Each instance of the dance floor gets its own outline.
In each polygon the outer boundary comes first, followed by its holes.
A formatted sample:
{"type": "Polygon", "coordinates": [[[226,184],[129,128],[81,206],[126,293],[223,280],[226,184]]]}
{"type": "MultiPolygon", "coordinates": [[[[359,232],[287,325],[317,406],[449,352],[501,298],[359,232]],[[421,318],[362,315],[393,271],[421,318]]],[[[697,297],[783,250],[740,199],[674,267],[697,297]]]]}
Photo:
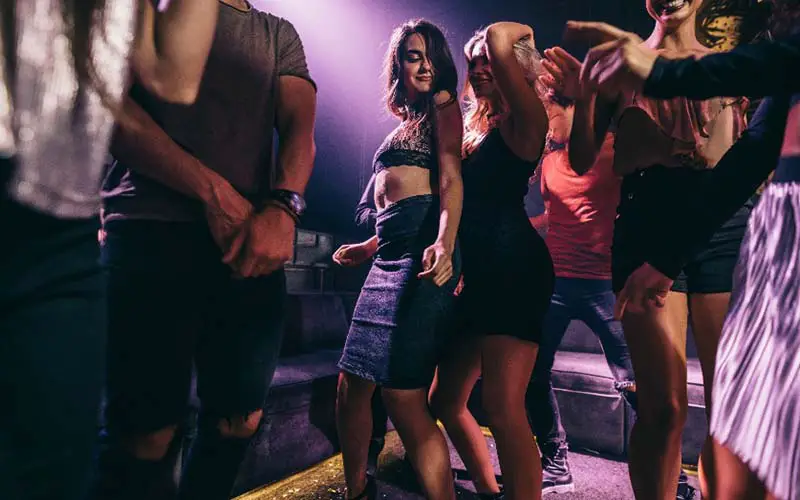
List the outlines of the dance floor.
{"type": "MultiPolygon", "coordinates": [[[[633,499],[627,471],[627,465],[623,462],[594,454],[585,450],[570,452],[570,463],[575,484],[575,493],[546,495],[551,500],[622,500],[633,499]]],[[[235,500],[314,500],[343,499],[344,485],[341,456],[337,455],[314,467],[279,482],[241,496],[235,500]]],[[[423,499],[416,485],[413,473],[402,459],[404,451],[396,433],[392,432],[387,435],[387,444],[380,458],[378,475],[379,499],[417,500],[423,499]]],[[[458,456],[451,446],[451,460],[457,475],[457,498],[467,500],[478,499],[458,456]]],[[[499,473],[493,439],[487,435],[495,466],[495,470],[499,473]]],[[[690,475],[690,480],[696,487],[696,479],[690,475]]]]}

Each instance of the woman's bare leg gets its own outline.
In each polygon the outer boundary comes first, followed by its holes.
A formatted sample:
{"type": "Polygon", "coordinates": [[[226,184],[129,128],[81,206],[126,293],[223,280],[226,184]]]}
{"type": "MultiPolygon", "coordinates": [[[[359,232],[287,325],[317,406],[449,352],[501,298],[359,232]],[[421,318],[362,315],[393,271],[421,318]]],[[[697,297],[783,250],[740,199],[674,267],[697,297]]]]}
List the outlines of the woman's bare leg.
{"type": "Polygon", "coordinates": [[[715,460],[716,493],[712,500],[778,500],[778,498],[767,491],[765,486],[755,473],[750,470],[744,462],[728,448],[712,438],[712,443],[715,460]]]}
{"type": "Polygon", "coordinates": [[[631,435],[629,459],[629,469],[635,497],[640,500],[674,500],[681,459],[681,439],[687,411],[687,374],[685,349],[688,308],[686,295],[670,291],[663,308],[640,314],[626,312],[623,321],[624,332],[630,351],[635,374],[639,410],[631,435]]]}
{"type": "MultiPolygon", "coordinates": [[[[712,409],[712,392],[717,350],[730,300],[730,293],[720,293],[716,294],[693,294],[689,296],[689,308],[691,315],[692,329],[703,374],[706,416],[709,422],[712,409]]],[[[712,438],[707,436],[703,447],[698,465],[698,475],[702,496],[706,498],[715,498],[715,470],[712,438]]]]}
{"type": "Polygon", "coordinates": [[[502,473],[505,493],[508,500],[540,500],[542,495],[542,471],[539,451],[533,437],[527,415],[525,397],[539,347],[534,343],[503,335],[491,335],[484,338],[481,346],[483,382],[482,389],[483,403],[496,444],[502,473]]]}
{"type": "Polygon", "coordinates": [[[348,373],[342,372],[339,377],[336,411],[337,429],[342,452],[345,480],[347,488],[347,498],[353,498],[361,494],[367,488],[367,473],[368,453],[372,430],[372,422],[371,399],[376,387],[374,383],[348,373]]]}
{"type": "Polygon", "coordinates": [[[430,393],[430,403],[434,416],[442,421],[453,444],[462,459],[478,493],[496,493],[500,491],[496,479],[485,437],[482,432],[479,425],[467,407],[468,400],[481,371],[481,356],[479,338],[476,337],[454,346],[440,362],[430,393]]]}
{"type": "Polygon", "coordinates": [[[404,390],[382,388],[382,393],[388,414],[400,437],[416,472],[427,500],[451,500],[455,499],[454,481],[449,456],[449,450],[444,436],[430,412],[428,406],[428,395],[426,389],[404,390]]]}

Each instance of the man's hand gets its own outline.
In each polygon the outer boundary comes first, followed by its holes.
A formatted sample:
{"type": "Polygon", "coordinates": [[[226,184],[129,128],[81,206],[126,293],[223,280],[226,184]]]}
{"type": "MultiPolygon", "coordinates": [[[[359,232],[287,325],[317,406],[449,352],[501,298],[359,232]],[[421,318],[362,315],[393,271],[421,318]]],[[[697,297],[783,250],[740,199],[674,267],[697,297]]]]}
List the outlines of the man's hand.
{"type": "Polygon", "coordinates": [[[237,234],[241,232],[245,224],[253,213],[253,206],[227,182],[222,180],[214,183],[209,197],[205,202],[205,213],[210,231],[216,243],[224,254],[228,252],[237,234]]]}
{"type": "Polygon", "coordinates": [[[247,222],[243,230],[236,234],[230,247],[223,258],[223,262],[237,270],[242,277],[255,277],[270,274],[279,269],[293,258],[295,235],[295,220],[285,211],[278,207],[269,205],[262,212],[252,216],[247,222]]]}
{"type": "Polygon", "coordinates": [[[651,72],[658,55],[656,51],[643,45],[643,41],[638,35],[621,30],[605,23],[593,22],[580,22],[568,21],[566,35],[569,39],[585,41],[595,45],[587,54],[582,66],[580,75],[581,83],[584,87],[595,91],[640,90],[651,72]]]}
{"type": "Polygon", "coordinates": [[[446,283],[453,275],[452,258],[452,252],[449,252],[442,243],[437,241],[432,245],[426,248],[423,253],[422,262],[423,271],[418,274],[418,278],[432,280],[435,285],[440,287],[446,283]]]}
{"type": "Polygon", "coordinates": [[[620,321],[623,317],[625,312],[642,313],[653,308],[659,308],[664,307],[668,293],[674,281],[653,267],[648,263],[644,263],[629,276],[624,287],[618,295],[614,311],[614,317],[620,321]]]}

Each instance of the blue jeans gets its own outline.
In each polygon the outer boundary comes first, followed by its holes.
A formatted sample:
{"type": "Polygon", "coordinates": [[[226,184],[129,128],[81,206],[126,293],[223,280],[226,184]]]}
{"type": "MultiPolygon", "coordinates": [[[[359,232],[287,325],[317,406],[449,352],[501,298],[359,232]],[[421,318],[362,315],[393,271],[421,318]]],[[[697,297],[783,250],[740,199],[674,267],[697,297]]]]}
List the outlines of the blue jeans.
{"type": "Polygon", "coordinates": [[[555,355],[571,321],[579,320],[586,324],[599,338],[610,369],[615,380],[615,387],[622,392],[635,409],[635,401],[630,398],[633,394],[623,389],[633,384],[634,374],[621,323],[613,318],[615,299],[611,280],[564,278],[557,278],[549,310],[544,321],[543,334],[533,375],[527,394],[528,410],[533,430],[542,449],[557,449],[566,445],[566,433],[562,425],[557,402],[551,380],[555,355]]]}
{"type": "Polygon", "coordinates": [[[84,497],[91,468],[103,381],[106,311],[103,271],[98,262],[97,220],[61,220],[38,213],[6,200],[0,194],[0,233],[4,238],[0,250],[0,497],[4,500],[80,500],[84,497]]]}

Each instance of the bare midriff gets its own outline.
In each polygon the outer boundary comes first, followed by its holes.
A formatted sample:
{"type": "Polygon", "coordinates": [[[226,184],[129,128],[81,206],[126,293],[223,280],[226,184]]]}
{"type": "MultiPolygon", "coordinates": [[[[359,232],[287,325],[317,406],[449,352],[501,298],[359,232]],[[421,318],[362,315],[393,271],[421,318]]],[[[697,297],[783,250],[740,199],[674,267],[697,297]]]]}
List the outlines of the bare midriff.
{"type": "Polygon", "coordinates": [[[378,173],[375,186],[375,204],[379,212],[391,205],[409,197],[421,195],[428,195],[433,193],[431,171],[426,168],[416,166],[405,165],[401,166],[393,166],[378,173]]]}

